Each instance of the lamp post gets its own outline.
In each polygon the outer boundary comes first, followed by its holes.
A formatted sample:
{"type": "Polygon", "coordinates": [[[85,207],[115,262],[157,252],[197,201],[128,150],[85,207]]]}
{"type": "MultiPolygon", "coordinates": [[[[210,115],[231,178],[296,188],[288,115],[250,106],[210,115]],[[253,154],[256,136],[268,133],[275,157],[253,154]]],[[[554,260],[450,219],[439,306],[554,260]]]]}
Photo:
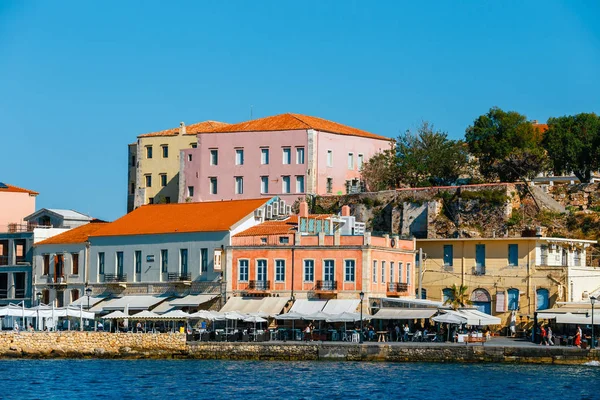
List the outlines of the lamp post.
{"type": "Polygon", "coordinates": [[[87,295],[87,300],[88,300],[87,305],[87,309],[89,312],[90,306],[90,297],[92,293],[92,289],[89,287],[88,286],[85,290],[85,294],[87,295]]]}
{"type": "Polygon", "coordinates": [[[593,349],[595,348],[595,344],[594,325],[594,305],[597,298],[593,296],[591,296],[590,299],[592,309],[591,326],[591,349],[593,349]]]}
{"type": "Polygon", "coordinates": [[[37,292],[36,294],[37,302],[38,307],[41,304],[42,294],[41,292],[37,292]]]}
{"type": "Polygon", "coordinates": [[[359,343],[363,343],[363,308],[364,292],[361,291],[359,295],[360,297],[360,326],[359,343]]]}

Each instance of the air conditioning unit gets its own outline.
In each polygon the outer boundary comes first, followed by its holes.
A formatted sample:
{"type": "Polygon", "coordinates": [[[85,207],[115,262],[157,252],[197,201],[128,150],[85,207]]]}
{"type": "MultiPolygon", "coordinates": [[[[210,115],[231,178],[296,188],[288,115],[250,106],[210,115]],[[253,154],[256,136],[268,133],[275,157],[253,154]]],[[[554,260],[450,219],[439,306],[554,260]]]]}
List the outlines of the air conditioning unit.
{"type": "Polygon", "coordinates": [[[266,210],[266,219],[272,219],[273,215],[273,209],[272,205],[267,205],[266,210]]]}
{"type": "Polygon", "coordinates": [[[274,202],[272,205],[273,209],[272,214],[273,212],[273,216],[275,216],[279,215],[279,202],[274,202]]]}

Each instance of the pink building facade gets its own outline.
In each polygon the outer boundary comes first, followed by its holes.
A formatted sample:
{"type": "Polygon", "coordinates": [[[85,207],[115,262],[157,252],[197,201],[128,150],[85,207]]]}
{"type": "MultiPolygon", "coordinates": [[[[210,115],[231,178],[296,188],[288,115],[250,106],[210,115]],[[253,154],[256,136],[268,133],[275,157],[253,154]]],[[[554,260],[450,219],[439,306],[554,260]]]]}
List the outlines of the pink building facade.
{"type": "Polygon", "coordinates": [[[183,149],[180,168],[179,202],[253,198],[278,196],[290,203],[308,194],[342,194],[361,190],[360,167],[373,155],[388,148],[391,139],[321,119],[294,114],[284,114],[227,126],[212,133],[198,134],[198,148],[183,149]]]}
{"type": "Polygon", "coordinates": [[[38,193],[33,191],[21,188],[0,182],[0,232],[13,232],[27,230],[22,227],[28,223],[23,219],[35,211],[36,197],[38,193]]]}

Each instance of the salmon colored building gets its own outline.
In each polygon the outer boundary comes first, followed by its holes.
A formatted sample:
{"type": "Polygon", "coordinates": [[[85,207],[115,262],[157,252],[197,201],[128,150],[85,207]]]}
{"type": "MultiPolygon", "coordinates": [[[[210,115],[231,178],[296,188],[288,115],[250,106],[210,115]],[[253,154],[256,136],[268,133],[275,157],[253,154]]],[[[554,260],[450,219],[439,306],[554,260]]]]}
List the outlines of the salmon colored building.
{"type": "Polygon", "coordinates": [[[226,248],[226,278],[228,295],[244,297],[261,297],[272,296],[296,299],[358,299],[360,292],[364,292],[366,297],[415,297],[414,283],[415,245],[414,240],[401,240],[397,237],[376,237],[364,231],[364,224],[355,221],[348,206],[343,207],[341,216],[308,214],[308,205],[302,201],[299,214],[275,221],[268,221],[232,236],[232,245],[226,248]]]}
{"type": "Polygon", "coordinates": [[[27,222],[23,219],[35,211],[36,197],[39,193],[31,190],[25,189],[8,184],[0,182],[0,232],[8,232],[27,231],[27,222]]]}

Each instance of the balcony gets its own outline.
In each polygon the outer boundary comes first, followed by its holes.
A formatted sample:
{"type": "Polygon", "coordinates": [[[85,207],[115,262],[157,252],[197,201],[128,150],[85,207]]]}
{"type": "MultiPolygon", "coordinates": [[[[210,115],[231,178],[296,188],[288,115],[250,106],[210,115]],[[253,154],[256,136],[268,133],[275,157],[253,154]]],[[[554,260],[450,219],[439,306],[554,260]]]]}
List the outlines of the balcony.
{"type": "Polygon", "coordinates": [[[271,289],[270,281],[266,280],[250,280],[246,290],[253,291],[266,291],[271,289]]]}
{"type": "Polygon", "coordinates": [[[314,289],[314,291],[329,292],[338,290],[337,289],[337,281],[329,280],[317,280],[314,289]]]}
{"type": "Polygon", "coordinates": [[[126,283],[127,281],[127,274],[104,274],[104,282],[107,283],[126,283]]]}
{"type": "Polygon", "coordinates": [[[47,275],[47,284],[52,285],[65,285],[67,284],[67,280],[65,276],[63,275],[47,275]]]}
{"type": "Polygon", "coordinates": [[[408,285],[409,284],[405,283],[392,282],[387,284],[387,291],[386,291],[388,296],[397,296],[404,293],[408,292],[408,285]]]}
{"type": "Polygon", "coordinates": [[[167,276],[167,280],[170,282],[190,282],[191,280],[191,273],[168,273],[167,276]]]}
{"type": "Polygon", "coordinates": [[[486,270],[485,266],[476,266],[472,268],[472,275],[479,276],[484,275],[486,274],[486,270]]]}

